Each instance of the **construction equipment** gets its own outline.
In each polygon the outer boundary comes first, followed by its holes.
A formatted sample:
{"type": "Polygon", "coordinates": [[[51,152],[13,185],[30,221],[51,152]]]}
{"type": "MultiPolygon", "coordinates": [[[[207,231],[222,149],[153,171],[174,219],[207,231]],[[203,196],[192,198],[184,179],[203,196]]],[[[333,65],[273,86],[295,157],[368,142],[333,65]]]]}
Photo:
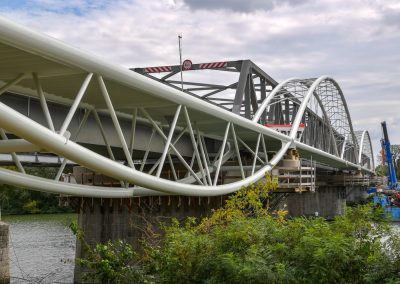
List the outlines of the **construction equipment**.
{"type": "Polygon", "coordinates": [[[384,153],[386,161],[388,168],[388,189],[396,190],[400,190],[400,187],[397,180],[395,167],[392,154],[391,147],[388,135],[386,123],[384,120],[381,124],[382,127],[383,137],[381,140],[382,149],[384,150],[384,153]]]}

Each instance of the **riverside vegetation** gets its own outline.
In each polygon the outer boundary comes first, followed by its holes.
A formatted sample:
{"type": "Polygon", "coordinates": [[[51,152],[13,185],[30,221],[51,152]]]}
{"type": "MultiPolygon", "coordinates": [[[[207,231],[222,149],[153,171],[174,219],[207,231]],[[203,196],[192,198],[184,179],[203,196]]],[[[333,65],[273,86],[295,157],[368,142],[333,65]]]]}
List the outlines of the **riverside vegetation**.
{"type": "Polygon", "coordinates": [[[400,283],[400,240],[382,216],[382,211],[369,205],[347,208],[344,216],[337,216],[334,221],[327,221],[322,218],[287,218],[284,211],[268,212],[268,198],[277,183],[268,176],[267,181],[244,188],[230,197],[223,208],[213,211],[210,217],[199,220],[190,217],[182,224],[174,219],[171,224],[163,226],[163,235],[154,235],[151,239],[143,240],[141,252],[135,252],[131,245],[121,240],[99,244],[92,247],[85,242],[83,231],[75,223],[71,223],[71,228],[86,250],[86,258],[77,260],[79,264],[91,271],[85,275],[86,278],[99,280],[103,283],[301,283],[400,283]]]}
{"type": "MultiPolygon", "coordinates": [[[[51,213],[60,213],[73,212],[72,208],[62,207],[58,207],[58,195],[54,194],[41,192],[20,188],[13,186],[4,184],[0,186],[0,207],[2,215],[38,214],[42,213],[46,214],[51,213]]],[[[53,179],[56,174],[58,169],[53,167],[25,167],[26,172],[33,175],[53,179]]],[[[16,167],[5,167],[9,169],[16,170],[16,167]]]]}

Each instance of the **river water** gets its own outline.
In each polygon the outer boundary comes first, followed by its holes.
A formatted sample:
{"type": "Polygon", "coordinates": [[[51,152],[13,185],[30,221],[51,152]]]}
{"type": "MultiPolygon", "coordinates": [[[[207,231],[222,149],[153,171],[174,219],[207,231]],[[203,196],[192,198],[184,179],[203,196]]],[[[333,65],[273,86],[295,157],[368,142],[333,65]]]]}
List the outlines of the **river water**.
{"type": "Polygon", "coordinates": [[[10,263],[11,283],[73,283],[74,264],[75,254],[75,245],[76,239],[68,227],[72,220],[76,220],[77,215],[73,214],[54,214],[50,215],[3,216],[2,220],[10,225],[10,263]]]}

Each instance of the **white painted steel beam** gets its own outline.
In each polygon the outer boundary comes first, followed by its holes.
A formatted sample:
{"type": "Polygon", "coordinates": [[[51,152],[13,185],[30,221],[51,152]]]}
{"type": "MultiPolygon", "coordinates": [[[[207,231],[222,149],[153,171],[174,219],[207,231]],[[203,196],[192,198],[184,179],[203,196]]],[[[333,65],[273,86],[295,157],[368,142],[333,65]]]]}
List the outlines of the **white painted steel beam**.
{"type": "Polygon", "coordinates": [[[175,129],[179,116],[181,109],[181,107],[183,106],[179,105],[176,111],[172,122],[170,128],[169,132],[162,155],[161,156],[160,164],[159,165],[156,174],[157,177],[160,177],[161,172],[163,168],[166,157],[170,147],[172,138],[175,131],[175,129]]]}
{"type": "Polygon", "coordinates": [[[82,99],[88,86],[93,75],[93,73],[89,73],[91,74],[88,74],[83,83],[68,113],[59,132],[60,135],[63,135],[68,128],[71,121],[76,111],[77,110],[82,99]]]}
{"type": "Polygon", "coordinates": [[[128,164],[131,168],[135,169],[131,154],[130,153],[126,142],[119,122],[112,103],[102,76],[98,75],[97,76],[96,76],[99,84],[101,92],[103,96],[110,114],[116,131],[122,147],[124,153],[127,160],[128,164]]]}
{"type": "Polygon", "coordinates": [[[28,74],[24,73],[19,75],[16,78],[4,84],[0,89],[0,95],[1,95],[18,83],[22,80],[26,78],[28,74]]]}
{"type": "Polygon", "coordinates": [[[23,139],[9,139],[7,140],[0,140],[0,153],[22,152],[39,152],[41,148],[23,139]]]}
{"type": "Polygon", "coordinates": [[[55,129],[51,115],[48,108],[46,99],[41,85],[39,79],[38,75],[35,73],[33,73],[32,76],[36,86],[36,90],[37,90],[40,101],[41,106],[48,125],[49,129],[55,132],[55,129]]]}

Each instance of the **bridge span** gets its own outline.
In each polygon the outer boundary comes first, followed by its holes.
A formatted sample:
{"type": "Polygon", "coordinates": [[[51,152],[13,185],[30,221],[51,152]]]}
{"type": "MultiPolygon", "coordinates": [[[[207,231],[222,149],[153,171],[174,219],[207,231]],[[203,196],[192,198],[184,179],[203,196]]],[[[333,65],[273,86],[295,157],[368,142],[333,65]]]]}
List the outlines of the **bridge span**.
{"type": "MultiPolygon", "coordinates": [[[[278,205],[282,196],[286,195],[289,214],[293,216],[318,214],[330,218],[343,212],[345,202],[355,185],[361,192],[374,174],[374,159],[368,130],[354,131],[345,97],[338,83],[328,75],[315,78],[290,78],[279,83],[250,60],[231,61],[165,66],[128,69],[116,65],[78,49],[0,17],[0,165],[15,165],[15,171],[0,166],[0,182],[40,191],[66,195],[79,211],[79,224],[84,228],[87,239],[92,243],[122,238],[136,244],[147,228],[148,222],[157,227],[159,223],[158,216],[168,217],[205,216],[214,208],[220,207],[225,196],[262,179],[270,172],[279,178],[279,191],[269,205],[278,205]],[[59,171],[53,178],[47,179],[30,174],[25,170],[27,166],[57,166],[59,171]],[[180,80],[181,67],[185,80],[180,80]],[[308,191],[302,194],[286,194],[308,191]]],[[[82,270],[76,266],[74,283],[81,283],[82,270]]],[[[84,253],[78,241],[76,255],[81,258],[84,253]]]]}
{"type": "Polygon", "coordinates": [[[250,60],[190,65],[183,73],[207,71],[214,72],[213,79],[224,72],[236,73],[237,79],[231,82],[215,83],[183,81],[174,78],[180,71],[180,66],[169,66],[128,70],[0,17],[0,137],[0,152],[7,161],[12,160],[19,171],[0,169],[1,182],[43,191],[77,196],[121,198],[136,196],[166,195],[213,196],[231,193],[259,180],[288,157],[290,151],[295,150],[305,164],[336,172],[356,172],[366,175],[374,175],[374,162],[370,138],[367,131],[355,131],[344,95],[338,83],[329,76],[305,79],[291,78],[278,83],[250,60]],[[121,182],[119,187],[108,188],[95,185],[72,184],[59,181],[68,164],[78,165],[121,182]],[[28,152],[40,157],[57,157],[58,173],[52,180],[25,174],[24,163],[29,161],[22,159],[28,152]],[[232,174],[237,178],[223,178],[232,174]],[[284,126],[287,131],[276,131],[284,126]]]}

